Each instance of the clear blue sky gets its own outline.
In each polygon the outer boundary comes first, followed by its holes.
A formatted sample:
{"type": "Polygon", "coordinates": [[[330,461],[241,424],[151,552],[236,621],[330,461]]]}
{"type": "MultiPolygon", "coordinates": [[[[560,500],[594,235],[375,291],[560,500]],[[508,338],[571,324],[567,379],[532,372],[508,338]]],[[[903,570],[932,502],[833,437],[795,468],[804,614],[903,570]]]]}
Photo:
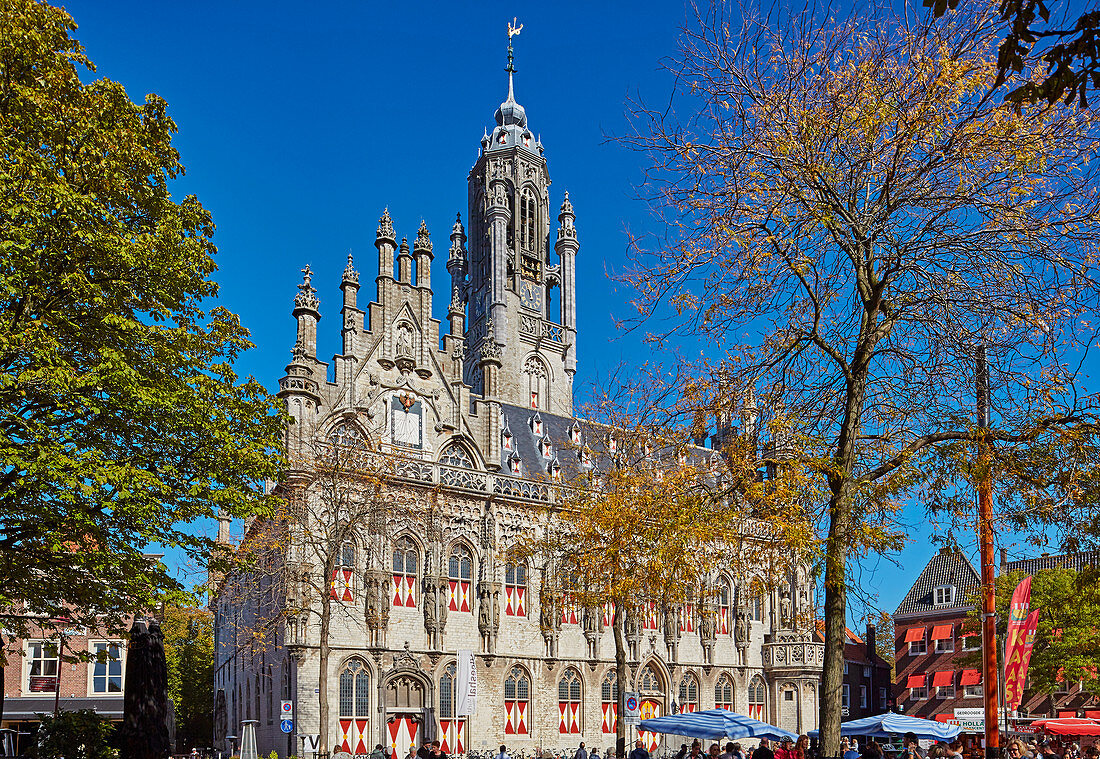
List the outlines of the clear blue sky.
{"type": "MultiPolygon", "coordinates": [[[[239,365],[274,390],[295,338],[290,307],[302,265],[312,265],[321,301],[321,356],[334,353],[339,339],[338,284],[349,248],[368,282],[375,276],[374,231],[383,208],[388,206],[399,234],[413,237],[422,218],[428,222],[437,250],[444,249],[456,211],[466,216],[466,177],[477,155],[481,135],[506,93],[506,23],[516,15],[525,28],[516,41],[516,96],[547,149],[554,209],[567,189],[576,209],[579,234],[578,293],[580,381],[591,382],[620,364],[652,358],[636,336],[617,333],[613,318],[629,315],[628,293],[606,276],[624,262],[627,229],[644,230],[651,223],[646,207],[634,198],[633,185],[640,180],[640,158],[607,138],[626,129],[625,100],[638,93],[655,102],[668,98],[672,79],[659,70],[659,59],[674,52],[678,29],[691,11],[682,1],[656,2],[497,4],[361,2],[296,3],[76,0],[66,6],[80,26],[77,34],[101,75],[122,82],[135,101],[154,91],[166,99],[180,130],[175,142],[189,171],[174,191],[195,194],[214,215],[222,303],[241,316],[258,346],[239,365]]],[[[914,542],[897,558],[901,568],[882,561],[860,576],[861,583],[891,612],[934,550],[927,539],[932,526],[913,508],[914,542]]],[[[437,317],[447,303],[437,283],[437,317]]]]}

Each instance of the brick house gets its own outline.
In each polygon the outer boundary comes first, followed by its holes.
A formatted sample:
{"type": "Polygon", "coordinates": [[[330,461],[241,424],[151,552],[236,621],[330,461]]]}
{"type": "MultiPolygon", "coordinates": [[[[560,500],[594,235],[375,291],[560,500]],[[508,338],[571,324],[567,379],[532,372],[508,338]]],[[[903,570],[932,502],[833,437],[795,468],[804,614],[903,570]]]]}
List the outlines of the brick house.
{"type": "Polygon", "coordinates": [[[18,735],[17,755],[26,749],[39,723],[39,714],[52,714],[56,707],[64,711],[91,709],[115,721],[122,720],[124,675],[126,647],[123,637],[84,627],[42,629],[32,626],[29,637],[10,640],[5,646],[6,665],[3,670],[4,704],[0,727],[14,729],[18,735]],[[70,661],[81,654],[102,655],[104,661],[70,661]]]}
{"type": "Polygon", "coordinates": [[[960,666],[962,653],[980,650],[980,635],[962,635],[963,624],[974,607],[968,600],[980,585],[980,576],[968,559],[959,551],[945,548],[932,557],[894,613],[895,637],[895,678],[893,695],[899,711],[922,718],[945,720],[954,717],[955,708],[981,708],[983,704],[981,669],[960,666]]]}
{"type": "MultiPolygon", "coordinates": [[[[845,720],[852,720],[884,713],[892,707],[893,703],[891,664],[877,654],[876,644],[877,632],[874,625],[867,625],[865,637],[861,638],[849,628],[845,627],[844,668],[842,691],[842,715],[845,720]]],[[[824,643],[823,622],[819,620],[817,639],[824,643]]]]}

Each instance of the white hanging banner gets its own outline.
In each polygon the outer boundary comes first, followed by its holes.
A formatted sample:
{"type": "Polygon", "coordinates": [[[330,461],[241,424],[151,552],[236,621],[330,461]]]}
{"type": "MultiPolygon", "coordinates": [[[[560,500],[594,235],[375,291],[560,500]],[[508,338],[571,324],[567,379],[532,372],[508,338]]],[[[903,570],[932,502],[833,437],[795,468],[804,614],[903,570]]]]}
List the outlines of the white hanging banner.
{"type": "Polygon", "coordinates": [[[457,654],[457,679],[456,690],[457,702],[456,717],[467,716],[473,716],[476,711],[477,685],[477,674],[473,652],[469,650],[459,650],[457,654]]]}

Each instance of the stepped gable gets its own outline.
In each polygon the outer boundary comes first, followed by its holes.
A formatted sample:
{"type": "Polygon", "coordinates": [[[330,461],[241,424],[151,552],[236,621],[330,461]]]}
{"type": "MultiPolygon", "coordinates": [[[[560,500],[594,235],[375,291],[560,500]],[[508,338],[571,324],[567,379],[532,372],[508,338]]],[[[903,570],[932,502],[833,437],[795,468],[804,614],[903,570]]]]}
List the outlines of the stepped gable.
{"type": "Polygon", "coordinates": [[[970,592],[980,586],[980,576],[971,563],[961,552],[955,550],[942,549],[928,563],[895,612],[895,616],[919,615],[927,613],[940,614],[948,610],[967,610],[973,607],[969,600],[970,592]],[[953,604],[935,606],[933,596],[934,588],[944,585],[952,585],[956,588],[953,604]]]}

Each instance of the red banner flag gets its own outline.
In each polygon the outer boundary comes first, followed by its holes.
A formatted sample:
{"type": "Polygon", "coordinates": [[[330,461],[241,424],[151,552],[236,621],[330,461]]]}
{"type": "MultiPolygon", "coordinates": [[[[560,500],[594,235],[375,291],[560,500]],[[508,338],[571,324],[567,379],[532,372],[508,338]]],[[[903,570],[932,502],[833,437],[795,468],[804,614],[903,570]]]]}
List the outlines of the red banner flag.
{"type": "Polygon", "coordinates": [[[1024,639],[1021,652],[1019,668],[1017,676],[1018,682],[1010,698],[1008,689],[1006,684],[1006,707],[1015,711],[1020,705],[1027,676],[1030,659],[1037,630],[1039,614],[1039,610],[1034,610],[1026,617],[1024,639]]]}
{"type": "MultiPolygon", "coordinates": [[[[1029,575],[1023,579],[1015,589],[1010,602],[1005,651],[1005,667],[1004,676],[1006,704],[1019,704],[1022,698],[1022,693],[1026,676],[1026,665],[1024,661],[1024,652],[1027,635],[1028,614],[1032,579],[1029,575]]],[[[1030,659],[1030,648],[1027,655],[1030,659]]]]}

